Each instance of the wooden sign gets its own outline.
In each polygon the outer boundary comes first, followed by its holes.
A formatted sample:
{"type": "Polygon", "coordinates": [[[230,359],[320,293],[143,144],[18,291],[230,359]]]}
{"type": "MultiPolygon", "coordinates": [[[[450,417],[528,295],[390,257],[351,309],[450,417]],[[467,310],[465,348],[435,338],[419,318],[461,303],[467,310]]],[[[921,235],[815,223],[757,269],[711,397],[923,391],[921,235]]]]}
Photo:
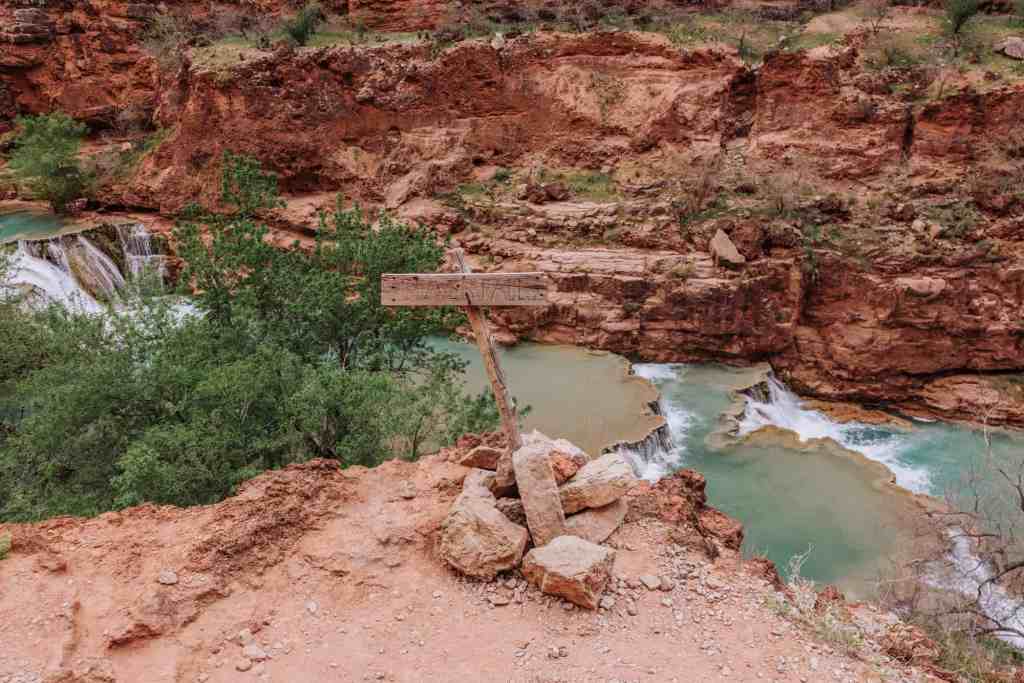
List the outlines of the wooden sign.
{"type": "Polygon", "coordinates": [[[390,306],[545,306],[547,287],[545,275],[537,273],[474,273],[457,274],[383,274],[382,279],[382,305],[390,306]]]}
{"type": "Polygon", "coordinates": [[[475,274],[470,271],[460,248],[450,252],[453,261],[461,273],[449,274],[382,274],[381,304],[387,306],[459,306],[465,312],[470,323],[488,375],[511,450],[518,450],[522,443],[515,406],[508,391],[482,306],[547,306],[546,292],[547,286],[545,275],[536,273],[517,273],[475,274]]]}

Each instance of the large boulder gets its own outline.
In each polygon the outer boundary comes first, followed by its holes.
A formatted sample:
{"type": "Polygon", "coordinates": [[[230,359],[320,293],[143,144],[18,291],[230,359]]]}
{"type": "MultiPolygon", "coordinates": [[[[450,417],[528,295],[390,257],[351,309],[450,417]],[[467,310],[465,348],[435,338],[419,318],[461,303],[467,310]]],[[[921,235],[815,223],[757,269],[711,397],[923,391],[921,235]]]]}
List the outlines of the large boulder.
{"type": "Polygon", "coordinates": [[[574,477],[559,489],[562,506],[566,514],[571,514],[587,508],[600,508],[614,502],[623,496],[629,488],[635,484],[637,480],[630,464],[619,453],[608,453],[589,463],[579,470],[574,477]]]}
{"type": "Polygon", "coordinates": [[[622,524],[628,511],[628,503],[623,497],[618,500],[601,508],[585,510],[566,518],[566,529],[568,534],[575,536],[594,543],[602,543],[622,524]]]}
{"type": "Polygon", "coordinates": [[[1019,60],[1024,60],[1024,37],[1009,37],[998,43],[994,48],[996,52],[1000,52],[1008,57],[1019,60]]]}
{"type": "Polygon", "coordinates": [[[732,241],[723,230],[718,229],[710,242],[709,247],[716,263],[724,265],[728,267],[738,267],[744,265],[746,261],[745,257],[740,253],[732,241]]]}
{"type": "Polygon", "coordinates": [[[532,443],[521,448],[513,454],[512,460],[517,488],[524,508],[531,536],[535,545],[540,546],[565,533],[565,518],[557,484],[549,457],[549,446],[544,443],[532,443]]]}
{"type": "Polygon", "coordinates": [[[529,534],[525,528],[512,522],[495,507],[495,497],[480,483],[471,483],[456,500],[442,525],[439,549],[441,557],[451,566],[463,574],[483,579],[493,579],[499,572],[511,569],[519,565],[529,539],[529,534]]]}
{"type": "Polygon", "coordinates": [[[584,608],[596,609],[610,578],[615,555],[613,550],[573,536],[560,536],[547,545],[531,550],[525,557],[522,568],[524,576],[546,594],[558,596],[584,608]]]}

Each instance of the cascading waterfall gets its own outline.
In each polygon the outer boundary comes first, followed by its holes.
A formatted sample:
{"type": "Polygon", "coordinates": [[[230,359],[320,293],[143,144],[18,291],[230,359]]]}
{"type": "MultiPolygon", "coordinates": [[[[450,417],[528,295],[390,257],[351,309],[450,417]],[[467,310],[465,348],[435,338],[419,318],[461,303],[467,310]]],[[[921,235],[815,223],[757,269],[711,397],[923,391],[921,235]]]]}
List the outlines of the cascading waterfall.
{"type": "MultiPolygon", "coordinates": [[[[81,287],[68,270],[64,270],[39,256],[39,247],[25,242],[19,242],[13,259],[9,282],[13,287],[28,286],[40,291],[51,301],[63,305],[72,310],[93,314],[102,311],[102,306],[81,287]]],[[[66,264],[66,259],[62,259],[62,264],[66,264]]],[[[57,253],[63,253],[58,248],[57,253]]]]}
{"type": "Polygon", "coordinates": [[[134,279],[146,273],[151,272],[158,273],[161,279],[166,278],[166,256],[154,251],[152,236],[143,224],[137,223],[117,226],[117,232],[122,249],[129,275],[134,279]]]}
{"type": "MultiPolygon", "coordinates": [[[[799,398],[772,375],[765,382],[746,391],[746,407],[739,425],[739,435],[746,435],[763,427],[772,426],[794,432],[803,441],[826,438],[887,466],[894,474],[897,484],[916,493],[932,493],[929,472],[900,461],[900,452],[908,445],[908,438],[901,434],[859,423],[836,423],[822,413],[804,408],[799,398]]],[[[970,538],[955,526],[947,531],[951,546],[944,562],[935,562],[925,581],[936,588],[956,591],[971,600],[976,600],[981,611],[998,623],[1024,632],[1024,601],[1012,595],[1002,586],[987,582],[994,576],[990,566],[973,552],[970,538]]],[[[1017,649],[1024,649],[1024,638],[1009,634],[999,634],[1000,638],[1017,649]]]]}
{"type": "Polygon", "coordinates": [[[120,270],[110,257],[85,236],[79,235],[76,240],[83,254],[82,265],[86,270],[89,278],[102,292],[108,298],[116,297],[118,292],[125,286],[125,280],[120,270]]]}
{"type": "MultiPolygon", "coordinates": [[[[657,481],[681,466],[684,453],[681,437],[685,434],[693,418],[692,414],[675,401],[664,399],[664,392],[654,408],[656,413],[665,417],[665,426],[654,431],[644,440],[631,444],[620,444],[614,448],[627,459],[641,478],[653,482],[657,481]]],[[[682,366],[654,364],[637,364],[632,367],[635,374],[646,379],[660,388],[659,384],[676,378],[682,366]]]]}
{"type": "Polygon", "coordinates": [[[765,382],[745,392],[746,400],[745,410],[739,422],[738,436],[744,436],[764,427],[774,427],[794,432],[803,443],[813,439],[830,439],[847,449],[861,454],[869,459],[882,463],[892,471],[899,486],[916,493],[930,493],[930,476],[926,470],[902,461],[900,456],[908,441],[897,432],[860,423],[837,423],[821,412],[804,408],[798,396],[770,374],[765,382]]]}
{"type": "MultiPolygon", "coordinates": [[[[104,309],[89,290],[110,301],[116,301],[126,284],[126,278],[112,258],[85,235],[66,235],[38,241],[19,241],[7,286],[17,288],[31,287],[39,291],[50,301],[64,305],[73,310],[97,314],[104,309]]],[[[134,278],[145,273],[157,273],[162,279],[166,273],[166,257],[153,251],[153,240],[142,224],[117,226],[118,237],[122,247],[129,276],[134,278]]],[[[193,313],[194,309],[185,302],[174,306],[183,315],[193,313]]]]}

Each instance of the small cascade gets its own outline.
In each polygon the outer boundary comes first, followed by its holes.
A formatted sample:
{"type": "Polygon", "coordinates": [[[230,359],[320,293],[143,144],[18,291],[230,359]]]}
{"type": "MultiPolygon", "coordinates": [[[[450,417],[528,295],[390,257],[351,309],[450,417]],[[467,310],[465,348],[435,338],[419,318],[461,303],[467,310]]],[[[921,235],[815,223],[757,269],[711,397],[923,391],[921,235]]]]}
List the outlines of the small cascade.
{"type": "Polygon", "coordinates": [[[803,443],[816,439],[830,439],[843,447],[883,464],[893,473],[899,486],[916,493],[929,493],[931,486],[928,470],[901,461],[900,455],[907,445],[907,439],[901,433],[856,422],[837,423],[821,412],[804,408],[801,399],[771,374],[765,381],[753,386],[744,392],[746,404],[738,425],[738,435],[742,437],[765,427],[774,427],[795,433],[803,443]]]}
{"type": "Polygon", "coordinates": [[[161,279],[166,279],[167,273],[167,261],[166,256],[154,250],[153,237],[142,223],[117,225],[117,234],[125,257],[125,261],[129,276],[134,279],[148,273],[157,273],[161,279]]]}
{"type": "MultiPolygon", "coordinates": [[[[72,275],[69,268],[65,270],[40,256],[42,248],[38,243],[19,242],[12,264],[9,281],[9,286],[20,287],[31,287],[41,292],[48,300],[65,306],[69,309],[89,313],[100,313],[103,307],[86,291],[82,288],[72,275]]],[[[50,252],[51,244],[46,244],[46,251],[57,257],[62,266],[67,265],[66,252],[59,246],[50,252]]]]}
{"type": "Polygon", "coordinates": [[[79,274],[80,278],[84,277],[101,293],[109,299],[117,297],[117,293],[125,286],[125,280],[120,270],[110,257],[85,236],[79,235],[76,240],[82,257],[76,264],[84,271],[79,274]]]}
{"type": "Polygon", "coordinates": [[[681,465],[683,456],[682,437],[687,431],[692,420],[692,416],[685,408],[674,401],[665,398],[662,385],[677,378],[678,366],[654,364],[637,364],[632,368],[635,374],[648,380],[658,387],[662,394],[658,401],[650,405],[653,412],[666,418],[664,424],[647,435],[646,439],[633,443],[619,443],[611,448],[627,458],[638,475],[643,479],[654,482],[671,473],[681,465]]]}
{"type": "MultiPolygon", "coordinates": [[[[973,552],[971,540],[962,530],[953,528],[947,531],[951,546],[944,562],[935,562],[925,580],[928,584],[941,589],[953,589],[970,601],[976,601],[979,610],[995,622],[1024,632],[1024,600],[1012,595],[1002,586],[990,580],[994,575],[990,566],[973,552]]],[[[1024,639],[1014,634],[1001,633],[996,636],[1018,650],[1024,650],[1024,639]]]]}

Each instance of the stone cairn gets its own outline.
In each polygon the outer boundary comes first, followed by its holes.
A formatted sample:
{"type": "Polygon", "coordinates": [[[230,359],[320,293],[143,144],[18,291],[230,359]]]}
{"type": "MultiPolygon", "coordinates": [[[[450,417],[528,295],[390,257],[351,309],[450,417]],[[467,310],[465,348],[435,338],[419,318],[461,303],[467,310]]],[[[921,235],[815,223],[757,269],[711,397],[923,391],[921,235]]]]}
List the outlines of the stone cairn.
{"type": "Polygon", "coordinates": [[[593,459],[566,439],[553,440],[536,431],[523,437],[523,447],[510,454],[499,441],[478,442],[467,452],[461,450],[457,463],[472,468],[464,479],[463,488],[442,525],[439,550],[442,558],[461,574],[491,581],[498,573],[520,567],[524,576],[544,593],[557,596],[587,609],[596,609],[611,576],[616,551],[601,544],[622,524],[629,506],[623,496],[637,481],[631,466],[622,456],[612,452],[593,459]]]}

